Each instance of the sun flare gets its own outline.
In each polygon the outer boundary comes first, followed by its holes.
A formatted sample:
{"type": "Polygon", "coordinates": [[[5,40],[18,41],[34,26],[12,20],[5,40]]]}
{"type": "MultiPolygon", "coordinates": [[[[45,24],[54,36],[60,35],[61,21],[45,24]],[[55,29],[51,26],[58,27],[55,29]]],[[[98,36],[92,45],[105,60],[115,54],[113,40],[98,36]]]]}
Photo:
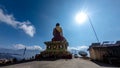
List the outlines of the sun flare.
{"type": "Polygon", "coordinates": [[[78,24],[80,24],[85,23],[83,22],[87,19],[87,15],[84,13],[83,12],[76,14],[76,15],[75,19],[78,24]]]}

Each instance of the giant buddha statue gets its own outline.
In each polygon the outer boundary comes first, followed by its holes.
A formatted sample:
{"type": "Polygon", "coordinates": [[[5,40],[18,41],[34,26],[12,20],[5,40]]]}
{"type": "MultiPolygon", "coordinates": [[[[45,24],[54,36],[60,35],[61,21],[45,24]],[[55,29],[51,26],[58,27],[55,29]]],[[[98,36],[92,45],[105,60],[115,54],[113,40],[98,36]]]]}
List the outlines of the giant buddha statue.
{"type": "Polygon", "coordinates": [[[63,36],[62,28],[61,28],[59,23],[57,23],[55,28],[53,30],[53,34],[54,38],[53,36],[52,41],[66,41],[66,40],[63,36]]]}
{"type": "Polygon", "coordinates": [[[37,55],[36,56],[37,59],[39,59],[43,58],[41,59],[46,58],[44,59],[48,58],[46,59],[53,58],[62,58],[71,59],[72,58],[72,54],[67,50],[68,45],[69,45],[67,41],[63,36],[62,28],[61,28],[59,23],[57,23],[55,28],[53,30],[53,37],[51,41],[46,41],[44,42],[46,46],[46,49],[39,54],[37,55]]]}

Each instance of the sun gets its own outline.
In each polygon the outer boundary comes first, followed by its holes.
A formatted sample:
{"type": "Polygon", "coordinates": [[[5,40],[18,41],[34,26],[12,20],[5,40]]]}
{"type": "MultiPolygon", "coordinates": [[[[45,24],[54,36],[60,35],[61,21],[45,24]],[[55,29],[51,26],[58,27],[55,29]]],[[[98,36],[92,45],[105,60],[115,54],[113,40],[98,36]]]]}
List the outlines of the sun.
{"type": "Polygon", "coordinates": [[[77,12],[75,19],[78,24],[80,24],[84,23],[87,18],[87,14],[86,14],[82,12],[78,13],[77,12]]]}

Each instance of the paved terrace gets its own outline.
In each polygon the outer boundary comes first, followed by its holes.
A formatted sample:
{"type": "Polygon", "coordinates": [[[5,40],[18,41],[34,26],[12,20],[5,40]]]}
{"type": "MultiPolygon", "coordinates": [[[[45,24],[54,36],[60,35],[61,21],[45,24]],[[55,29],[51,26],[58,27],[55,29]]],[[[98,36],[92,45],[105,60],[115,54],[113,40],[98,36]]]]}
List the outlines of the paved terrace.
{"type": "Polygon", "coordinates": [[[106,64],[100,63],[98,64],[88,60],[86,60],[79,58],[75,58],[73,59],[67,60],[63,59],[52,61],[35,61],[23,63],[11,65],[4,66],[0,67],[1,68],[120,68],[120,67],[116,67],[106,64]]]}

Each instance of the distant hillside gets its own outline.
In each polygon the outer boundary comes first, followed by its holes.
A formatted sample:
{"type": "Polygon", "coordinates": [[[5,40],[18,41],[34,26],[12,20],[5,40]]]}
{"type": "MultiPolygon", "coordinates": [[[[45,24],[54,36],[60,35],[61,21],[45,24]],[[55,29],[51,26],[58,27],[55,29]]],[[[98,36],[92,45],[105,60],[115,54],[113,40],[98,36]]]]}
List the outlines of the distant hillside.
{"type": "Polygon", "coordinates": [[[25,55],[24,53],[24,49],[15,50],[11,49],[0,48],[0,58],[8,58],[6,59],[14,58],[21,59],[25,58],[28,59],[32,57],[32,56],[36,56],[35,55],[40,53],[40,50],[30,50],[26,49],[25,51],[25,55]]]}

